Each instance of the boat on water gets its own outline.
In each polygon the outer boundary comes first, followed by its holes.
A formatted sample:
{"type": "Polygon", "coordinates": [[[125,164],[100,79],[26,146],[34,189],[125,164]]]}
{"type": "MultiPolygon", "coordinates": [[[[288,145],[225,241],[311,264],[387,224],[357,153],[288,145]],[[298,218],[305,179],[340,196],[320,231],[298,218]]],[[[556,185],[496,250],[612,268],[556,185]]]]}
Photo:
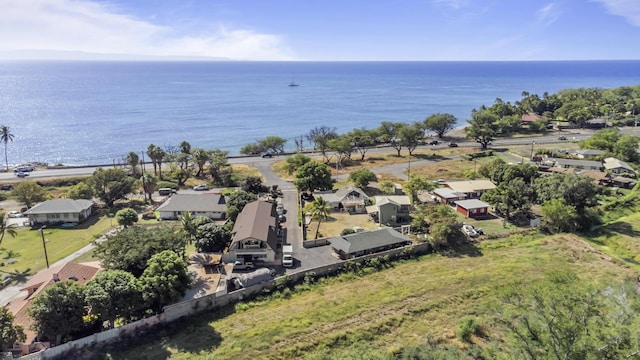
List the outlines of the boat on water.
{"type": "Polygon", "coordinates": [[[288,86],[291,87],[296,87],[300,85],[295,82],[295,74],[292,74],[292,80],[289,84],[288,86]]]}
{"type": "Polygon", "coordinates": [[[296,87],[300,85],[296,83],[292,81],[293,82],[290,82],[288,86],[292,87],[296,87]]]}

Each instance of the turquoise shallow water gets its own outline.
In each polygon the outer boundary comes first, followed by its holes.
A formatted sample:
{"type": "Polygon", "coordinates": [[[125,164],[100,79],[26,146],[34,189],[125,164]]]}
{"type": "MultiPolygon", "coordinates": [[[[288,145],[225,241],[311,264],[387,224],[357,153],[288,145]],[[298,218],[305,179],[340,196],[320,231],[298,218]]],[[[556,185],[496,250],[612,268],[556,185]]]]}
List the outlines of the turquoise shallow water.
{"type": "Polygon", "coordinates": [[[194,62],[0,62],[0,124],[7,124],[15,135],[14,142],[8,145],[9,161],[14,164],[32,161],[72,164],[109,164],[122,158],[129,151],[144,151],[150,142],[160,146],[175,145],[186,139],[193,147],[222,148],[236,155],[241,146],[268,135],[277,135],[291,140],[287,147],[294,148],[293,140],[318,125],[329,125],[344,133],[356,127],[375,128],[383,121],[409,122],[423,119],[436,111],[452,113],[459,119],[459,125],[464,125],[472,109],[491,104],[498,97],[511,102],[520,99],[523,90],[539,94],[577,87],[597,87],[604,88],[640,84],[640,61],[584,61],[574,62],[194,62]],[[294,79],[299,87],[286,86],[294,79]]]}

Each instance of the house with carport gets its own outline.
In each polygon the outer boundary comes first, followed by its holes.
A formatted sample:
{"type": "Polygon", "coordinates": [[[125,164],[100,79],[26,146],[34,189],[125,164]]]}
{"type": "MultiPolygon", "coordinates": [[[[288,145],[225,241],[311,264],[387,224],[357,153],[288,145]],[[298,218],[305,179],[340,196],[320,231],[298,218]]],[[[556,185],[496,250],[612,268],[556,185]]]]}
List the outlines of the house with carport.
{"type": "Polygon", "coordinates": [[[247,262],[274,262],[276,253],[278,233],[277,212],[273,203],[262,201],[255,201],[247,204],[239,214],[236,220],[231,234],[232,238],[227,254],[223,258],[223,262],[231,262],[237,259],[241,259],[247,262]]]}
{"type": "Polygon", "coordinates": [[[92,210],[94,205],[93,201],[82,199],[53,199],[39,203],[23,213],[28,217],[30,225],[41,224],[73,223],[78,224],[83,222],[92,214],[92,210]]]}
{"type": "Polygon", "coordinates": [[[616,158],[608,157],[603,160],[603,164],[606,171],[612,173],[616,175],[626,174],[627,175],[637,176],[637,172],[627,163],[616,158]]]}
{"type": "Polygon", "coordinates": [[[317,192],[313,193],[313,197],[322,197],[329,205],[332,211],[347,211],[351,213],[366,213],[366,206],[369,198],[362,189],[354,186],[345,186],[334,192],[332,191],[317,192]]]}
{"type": "Polygon", "coordinates": [[[220,194],[207,193],[203,194],[175,194],[167,199],[164,203],[159,206],[156,210],[159,214],[159,218],[163,220],[175,220],[186,213],[191,213],[192,217],[202,216],[217,220],[224,219],[226,214],[227,208],[225,197],[220,194]]]}
{"type": "Polygon", "coordinates": [[[412,239],[391,228],[382,228],[376,230],[352,234],[328,239],[333,251],[342,259],[345,260],[365,255],[383,251],[412,244],[412,239]]]}

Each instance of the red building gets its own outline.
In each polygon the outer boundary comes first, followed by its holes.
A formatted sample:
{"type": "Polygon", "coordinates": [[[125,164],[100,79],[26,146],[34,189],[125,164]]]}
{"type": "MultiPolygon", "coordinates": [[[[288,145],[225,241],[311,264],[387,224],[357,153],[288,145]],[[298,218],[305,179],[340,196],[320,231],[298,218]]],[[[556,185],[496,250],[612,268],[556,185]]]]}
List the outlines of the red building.
{"type": "Polygon", "coordinates": [[[466,217],[474,218],[478,218],[485,217],[488,213],[488,209],[489,205],[477,199],[471,199],[469,200],[461,200],[455,202],[456,207],[456,211],[466,217]]]}

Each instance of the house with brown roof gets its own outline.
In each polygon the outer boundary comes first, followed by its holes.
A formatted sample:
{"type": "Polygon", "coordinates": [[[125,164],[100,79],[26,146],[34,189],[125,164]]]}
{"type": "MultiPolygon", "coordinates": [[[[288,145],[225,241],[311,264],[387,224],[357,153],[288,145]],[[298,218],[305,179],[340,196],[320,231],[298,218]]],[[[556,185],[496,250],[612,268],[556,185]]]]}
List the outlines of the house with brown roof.
{"type": "Polygon", "coordinates": [[[277,225],[277,212],[273,203],[262,201],[254,201],[246,205],[236,219],[232,232],[232,240],[227,253],[232,255],[232,259],[242,259],[246,262],[273,262],[275,258],[277,243],[278,230],[277,225]]]}
{"type": "Polygon", "coordinates": [[[530,113],[522,115],[520,121],[521,121],[521,125],[527,125],[530,123],[543,120],[543,117],[540,115],[533,113],[530,113]]]}
{"type": "Polygon", "coordinates": [[[14,323],[23,326],[26,337],[23,348],[23,353],[29,353],[29,344],[33,343],[37,338],[37,333],[31,329],[32,320],[28,315],[27,310],[34,298],[43,292],[49,287],[57,282],[70,280],[83,285],[95,277],[98,272],[102,269],[99,262],[89,262],[85,263],[68,263],[57,265],[41,271],[34,275],[21,289],[22,292],[20,296],[14,299],[5,306],[14,314],[15,318],[14,323]]]}
{"type": "Polygon", "coordinates": [[[159,213],[159,218],[163,220],[176,220],[182,215],[188,212],[194,217],[199,216],[204,216],[213,219],[224,219],[227,209],[225,197],[220,194],[207,193],[203,194],[175,194],[168,199],[156,209],[159,213]]]}
{"type": "Polygon", "coordinates": [[[479,180],[475,180],[457,181],[447,182],[443,185],[453,191],[453,192],[466,194],[466,199],[476,199],[481,197],[483,193],[488,190],[496,188],[495,184],[489,180],[483,179],[479,180]]]}

